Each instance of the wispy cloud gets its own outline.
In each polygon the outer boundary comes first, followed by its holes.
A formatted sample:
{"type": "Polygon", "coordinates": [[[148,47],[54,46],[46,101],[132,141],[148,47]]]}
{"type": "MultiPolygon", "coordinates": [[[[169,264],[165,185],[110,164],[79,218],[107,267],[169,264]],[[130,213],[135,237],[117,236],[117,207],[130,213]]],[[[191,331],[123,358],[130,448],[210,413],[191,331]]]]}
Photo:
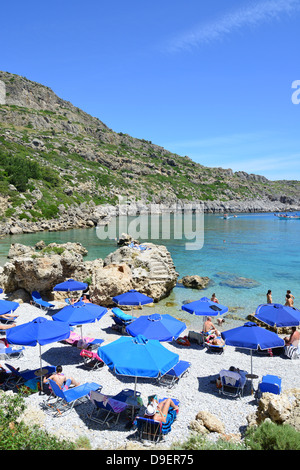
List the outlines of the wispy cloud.
{"type": "Polygon", "coordinates": [[[225,14],[214,21],[198,25],[194,28],[174,38],[168,46],[168,50],[175,52],[183,50],[192,49],[208,43],[221,40],[226,36],[247,27],[256,27],[263,23],[270,21],[277,20],[281,18],[283,14],[291,14],[300,8],[300,4],[299,0],[266,0],[259,1],[230,13],[225,14]]]}

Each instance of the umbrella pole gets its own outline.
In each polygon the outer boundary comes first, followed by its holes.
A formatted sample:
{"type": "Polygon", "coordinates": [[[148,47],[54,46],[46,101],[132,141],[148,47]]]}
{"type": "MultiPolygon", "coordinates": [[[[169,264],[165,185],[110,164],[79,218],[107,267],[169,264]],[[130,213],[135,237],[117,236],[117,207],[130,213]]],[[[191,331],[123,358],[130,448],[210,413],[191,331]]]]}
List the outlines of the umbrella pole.
{"type": "Polygon", "coordinates": [[[43,387],[43,383],[42,368],[42,363],[41,350],[41,346],[39,343],[40,362],[40,383],[41,385],[40,394],[42,394],[43,387]]]}
{"type": "MultiPolygon", "coordinates": [[[[253,376],[253,371],[252,356],[252,349],[250,350],[251,358],[251,377],[253,376]]],[[[254,390],[253,387],[253,378],[251,378],[251,395],[253,395],[254,390]]]]}

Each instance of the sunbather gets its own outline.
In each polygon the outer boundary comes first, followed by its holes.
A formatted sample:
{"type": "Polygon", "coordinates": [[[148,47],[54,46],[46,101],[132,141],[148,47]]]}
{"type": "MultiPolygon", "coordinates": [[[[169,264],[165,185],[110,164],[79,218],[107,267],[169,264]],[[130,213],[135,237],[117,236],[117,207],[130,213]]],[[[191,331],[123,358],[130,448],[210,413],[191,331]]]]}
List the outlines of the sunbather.
{"type": "Polygon", "coordinates": [[[146,417],[152,418],[156,421],[160,421],[166,424],[169,409],[172,408],[175,410],[179,409],[178,408],[170,398],[166,398],[166,399],[160,402],[159,403],[157,399],[155,396],[150,398],[145,414],[146,417]]]}
{"type": "Polygon", "coordinates": [[[16,326],[16,323],[8,324],[4,324],[0,323],[0,331],[3,330],[9,329],[16,326]]]}
{"type": "Polygon", "coordinates": [[[7,314],[1,314],[0,316],[0,320],[1,318],[6,319],[17,318],[18,316],[12,313],[8,314],[10,313],[5,313],[7,314]]]}
{"type": "Polygon", "coordinates": [[[52,376],[46,377],[43,380],[44,383],[47,383],[49,379],[53,380],[60,388],[63,388],[68,380],[69,381],[70,381],[73,386],[76,386],[81,385],[72,377],[65,376],[62,372],[62,365],[61,367],[60,365],[56,367],[56,372],[51,375],[52,376]]]}

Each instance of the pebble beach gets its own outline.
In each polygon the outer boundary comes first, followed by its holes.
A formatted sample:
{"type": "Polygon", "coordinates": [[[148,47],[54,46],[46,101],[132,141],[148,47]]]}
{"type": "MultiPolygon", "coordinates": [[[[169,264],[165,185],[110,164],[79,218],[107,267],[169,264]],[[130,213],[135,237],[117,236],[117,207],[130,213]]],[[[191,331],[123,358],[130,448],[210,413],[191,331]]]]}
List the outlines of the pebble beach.
{"type": "MultiPolygon", "coordinates": [[[[179,355],[180,359],[188,361],[192,364],[188,373],[171,389],[158,384],[152,379],[138,379],[137,389],[146,405],[148,395],[157,394],[159,398],[168,397],[179,399],[180,409],[177,419],[172,426],[172,430],[156,448],[169,448],[172,444],[185,441],[190,435],[189,423],[195,419],[198,411],[208,411],[221,420],[224,424],[226,434],[241,434],[247,425],[247,415],[255,412],[257,405],[251,391],[251,382],[247,381],[242,398],[233,398],[221,395],[216,387],[216,379],[221,369],[228,369],[231,365],[251,373],[251,360],[250,351],[243,351],[227,345],[222,355],[210,353],[206,348],[195,343],[188,347],[173,343],[163,343],[165,347],[179,355]]],[[[121,417],[117,426],[111,428],[91,421],[88,417],[94,407],[90,401],[80,405],[64,416],[54,417],[45,413],[40,405],[48,397],[43,394],[35,393],[25,398],[30,413],[36,423],[50,433],[74,441],[80,437],[84,437],[88,439],[93,450],[107,450],[132,448],[136,444],[141,446],[135,438],[135,428],[128,429],[128,419],[125,412],[121,417]]],[[[106,395],[114,395],[125,389],[134,389],[134,378],[117,376],[105,366],[94,371],[85,368],[78,348],[58,342],[42,346],[42,365],[62,365],[64,374],[73,377],[80,383],[95,382],[103,387],[101,392],[106,395]]],[[[259,380],[264,374],[273,374],[282,377],[282,390],[293,388],[300,388],[299,360],[291,360],[283,356],[275,356],[271,357],[264,353],[253,352],[253,373],[260,377],[253,382],[255,389],[259,380]]],[[[103,346],[119,338],[121,334],[112,328],[113,322],[110,309],[99,322],[83,325],[83,336],[104,339],[103,346]]],[[[26,347],[23,358],[16,359],[1,359],[1,364],[8,363],[23,370],[40,368],[39,346],[26,347]]],[[[17,311],[17,325],[28,322],[40,316],[50,319],[52,315],[31,304],[21,303],[17,311]]],[[[147,314],[150,310],[145,306],[142,311],[136,310],[134,315],[147,314]]],[[[59,302],[55,302],[55,313],[66,304],[59,302]]],[[[223,324],[221,331],[229,328],[223,324]]],[[[80,335],[80,327],[74,330],[80,335]]],[[[182,335],[189,334],[187,329],[182,335]]],[[[200,318],[199,327],[203,324],[200,318]]],[[[146,450],[150,447],[144,444],[146,450]]],[[[2,293],[1,298],[6,298],[2,293]]]]}

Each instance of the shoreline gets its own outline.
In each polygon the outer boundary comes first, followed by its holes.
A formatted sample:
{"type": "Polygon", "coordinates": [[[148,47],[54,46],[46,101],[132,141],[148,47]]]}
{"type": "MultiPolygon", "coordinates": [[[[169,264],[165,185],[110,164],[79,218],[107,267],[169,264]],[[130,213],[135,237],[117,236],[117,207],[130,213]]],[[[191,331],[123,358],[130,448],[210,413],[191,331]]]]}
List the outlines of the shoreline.
{"type": "MultiPolygon", "coordinates": [[[[250,372],[250,355],[248,351],[237,351],[234,347],[226,346],[223,355],[208,353],[206,349],[193,342],[189,348],[173,343],[162,343],[168,349],[178,354],[180,359],[191,362],[189,373],[180,379],[179,383],[170,389],[155,384],[153,379],[137,379],[137,390],[141,392],[144,403],[148,396],[155,393],[160,397],[178,398],[180,402],[180,410],[178,416],[164,442],[155,446],[157,450],[169,448],[174,443],[186,440],[190,434],[189,425],[199,411],[209,411],[224,423],[226,435],[239,435],[247,425],[247,416],[257,410],[248,382],[246,385],[244,395],[241,399],[232,399],[219,394],[214,382],[221,369],[233,366],[250,372]]],[[[91,411],[91,401],[81,405],[65,416],[54,418],[45,414],[40,408],[40,404],[47,396],[36,393],[25,399],[32,421],[51,433],[64,438],[76,439],[84,436],[90,441],[92,449],[112,450],[123,449],[149,449],[148,445],[143,446],[133,440],[134,430],[127,430],[125,427],[128,422],[125,415],[121,417],[118,425],[111,429],[89,421],[87,416],[91,411]]],[[[95,371],[83,369],[79,349],[60,343],[53,343],[42,347],[42,365],[62,365],[65,375],[72,376],[81,383],[95,382],[102,386],[102,394],[113,395],[126,388],[134,389],[134,377],[118,377],[105,366],[95,371]]],[[[280,356],[270,357],[260,353],[253,353],[253,372],[261,378],[265,373],[282,376],[282,390],[293,388],[300,388],[300,378],[298,372],[299,363],[280,356]]],[[[120,337],[120,334],[111,328],[113,322],[109,310],[99,322],[83,325],[83,335],[103,339],[105,345],[120,337]]],[[[22,370],[39,368],[39,346],[26,348],[23,358],[6,361],[22,370]]],[[[17,324],[25,323],[39,316],[52,317],[35,306],[23,303],[18,309],[17,324]]],[[[149,308],[145,307],[137,311],[138,315],[149,313],[149,308]]],[[[56,302],[56,308],[62,308],[65,304],[56,302]]],[[[199,320],[199,332],[203,322],[199,320]]],[[[222,332],[229,328],[222,326],[222,332]]],[[[1,298],[6,298],[2,293],[1,298]]],[[[80,329],[75,329],[80,334],[80,329]]],[[[257,381],[253,384],[257,387],[257,381]]]]}

